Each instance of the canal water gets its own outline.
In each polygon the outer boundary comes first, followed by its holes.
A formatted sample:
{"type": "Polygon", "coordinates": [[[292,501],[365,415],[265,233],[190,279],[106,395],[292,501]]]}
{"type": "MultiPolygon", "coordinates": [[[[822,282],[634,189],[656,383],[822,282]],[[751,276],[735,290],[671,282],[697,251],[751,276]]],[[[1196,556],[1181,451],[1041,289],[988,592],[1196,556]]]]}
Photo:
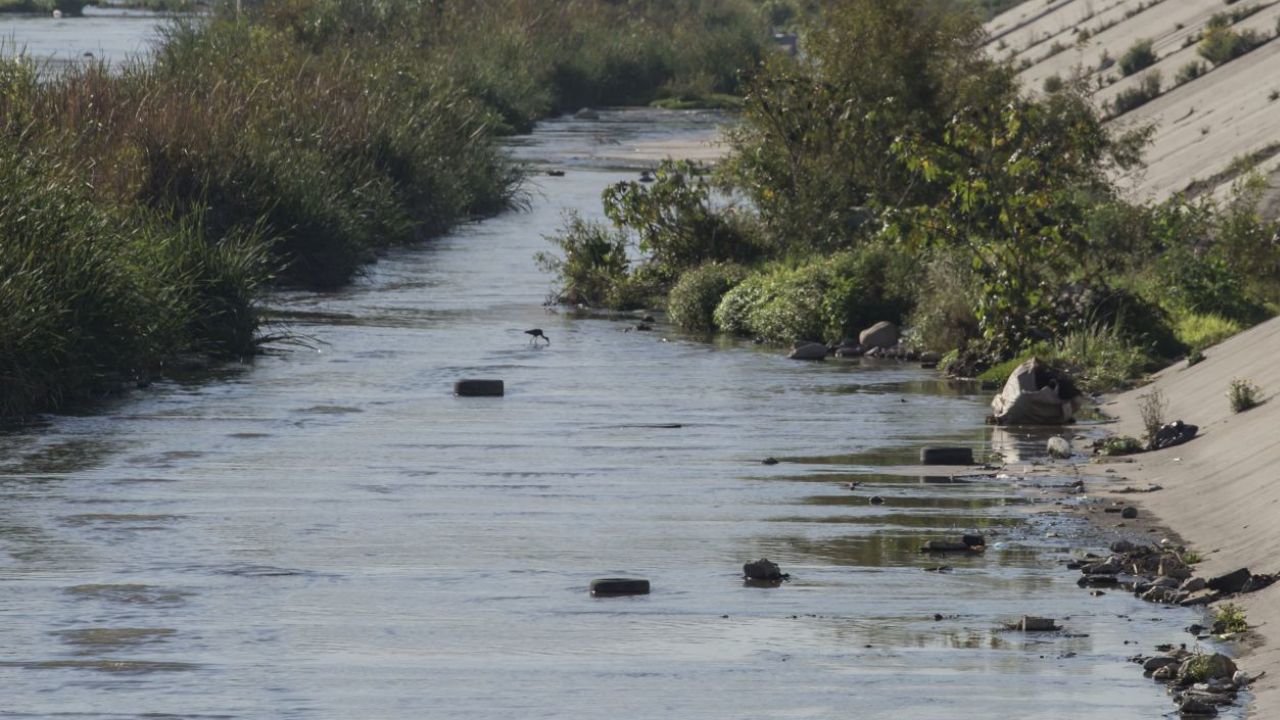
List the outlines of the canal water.
{"type": "Polygon", "coordinates": [[[116,66],[146,55],[157,40],[167,17],[158,13],[109,7],[86,7],[84,16],[56,18],[46,14],[0,13],[0,55],[24,54],[38,62],[44,71],[53,72],[72,63],[100,61],[116,66]]]}
{"type": "Polygon", "coordinates": [[[477,223],[423,247],[388,253],[347,291],[274,295],[270,309],[305,344],[279,346],[250,365],[224,367],[209,377],[158,382],[112,403],[0,435],[0,674],[5,718],[654,718],[1153,718],[1172,709],[1163,691],[1124,659],[1162,642],[1184,643],[1195,613],[1141,603],[1120,591],[1093,598],[1060,563],[1092,536],[1070,519],[1034,513],[1033,494],[992,473],[952,479],[899,471],[926,444],[962,444],[986,453],[992,441],[983,421],[990,394],[904,363],[788,362],[776,348],[682,336],[660,320],[651,332],[629,331],[637,319],[582,316],[543,306],[551,282],[532,261],[569,208],[596,217],[605,185],[637,176],[629,147],[710,137],[721,118],[709,114],[619,110],[592,120],[555,119],[511,147],[538,170],[563,169],[563,178],[534,172],[527,209],[477,223]],[[963,558],[919,554],[922,541],[970,530],[987,533],[991,549],[963,558]],[[649,578],[653,592],[638,598],[592,598],[587,583],[611,575],[649,578]],[[761,556],[778,562],[793,577],[779,588],[745,586],[740,566],[761,556]],[[454,398],[455,379],[504,378],[503,398],[454,398]],[[1058,618],[1065,631],[1031,636],[1001,628],[1026,613],[1058,618]],[[541,327],[552,343],[535,348],[523,330],[541,327]]]}

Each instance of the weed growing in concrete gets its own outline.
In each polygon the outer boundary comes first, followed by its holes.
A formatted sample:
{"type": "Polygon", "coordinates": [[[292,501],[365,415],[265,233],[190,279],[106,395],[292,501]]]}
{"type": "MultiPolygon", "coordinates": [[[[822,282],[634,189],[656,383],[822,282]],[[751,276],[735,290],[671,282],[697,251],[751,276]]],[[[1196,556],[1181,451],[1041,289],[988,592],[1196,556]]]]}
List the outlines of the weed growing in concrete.
{"type": "Polygon", "coordinates": [[[1238,413],[1243,412],[1257,406],[1261,401],[1260,389],[1247,379],[1233,379],[1229,387],[1228,399],[1233,412],[1238,413]]]}
{"type": "Polygon", "coordinates": [[[1159,429],[1165,422],[1165,416],[1168,410],[1168,404],[1161,391],[1153,388],[1149,393],[1139,396],[1139,409],[1145,431],[1145,436],[1149,447],[1154,440],[1159,429]]]}

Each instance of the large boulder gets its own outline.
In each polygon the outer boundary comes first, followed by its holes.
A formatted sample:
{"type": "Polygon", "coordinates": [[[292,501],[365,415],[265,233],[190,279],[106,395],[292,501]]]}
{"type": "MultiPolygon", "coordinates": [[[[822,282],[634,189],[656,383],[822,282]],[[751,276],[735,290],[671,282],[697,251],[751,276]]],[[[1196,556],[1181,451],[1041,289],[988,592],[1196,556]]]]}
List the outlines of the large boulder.
{"type": "Polygon", "coordinates": [[[874,348],[890,348],[896,346],[900,337],[899,329],[892,323],[885,321],[881,321],[861,332],[859,336],[859,344],[865,351],[874,348]]]}
{"type": "Polygon", "coordinates": [[[1003,425],[1059,425],[1071,422],[1080,403],[1080,393],[1069,376],[1041,362],[1035,358],[1031,358],[1017,367],[1008,378],[1000,394],[995,396],[992,402],[994,422],[1003,425]]]}

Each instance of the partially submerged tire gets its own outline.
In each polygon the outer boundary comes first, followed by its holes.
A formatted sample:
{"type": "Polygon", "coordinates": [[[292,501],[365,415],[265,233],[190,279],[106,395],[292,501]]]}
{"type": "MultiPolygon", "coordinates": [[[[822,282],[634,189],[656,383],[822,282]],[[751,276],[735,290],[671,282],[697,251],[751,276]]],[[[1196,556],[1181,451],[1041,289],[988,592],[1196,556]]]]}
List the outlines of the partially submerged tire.
{"type": "Polygon", "coordinates": [[[454,382],[454,395],[468,397],[492,397],[504,395],[504,384],[503,380],[485,379],[465,379],[454,382]]]}
{"type": "Polygon", "coordinates": [[[618,596],[650,594],[650,585],[649,580],[629,578],[603,578],[594,580],[590,584],[590,593],[594,596],[618,596]]]}
{"type": "Polygon", "coordinates": [[[921,464],[926,465],[975,465],[973,449],[965,447],[929,447],[921,449],[921,464]]]}

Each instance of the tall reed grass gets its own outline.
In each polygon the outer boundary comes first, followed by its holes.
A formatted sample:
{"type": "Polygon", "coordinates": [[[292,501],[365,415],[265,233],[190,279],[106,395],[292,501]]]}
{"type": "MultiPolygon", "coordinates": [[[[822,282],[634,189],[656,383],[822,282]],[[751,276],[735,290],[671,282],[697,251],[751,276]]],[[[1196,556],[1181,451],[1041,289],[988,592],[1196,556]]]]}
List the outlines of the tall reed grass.
{"type": "Polygon", "coordinates": [[[460,222],[516,204],[523,175],[496,144],[500,134],[527,129],[540,117],[586,105],[642,103],[660,97],[736,90],[740,71],[757,62],[768,37],[761,16],[747,0],[682,0],[621,4],[600,0],[479,0],[465,4],[410,0],[268,0],[237,15],[226,2],[206,17],[171,22],[152,58],[120,67],[81,63],[51,77],[23,59],[0,60],[0,300],[0,416],[57,407],[156,371],[179,354],[248,355],[258,342],[257,298],[269,281],[328,289],[346,283],[382,248],[437,236],[460,222]]]}

